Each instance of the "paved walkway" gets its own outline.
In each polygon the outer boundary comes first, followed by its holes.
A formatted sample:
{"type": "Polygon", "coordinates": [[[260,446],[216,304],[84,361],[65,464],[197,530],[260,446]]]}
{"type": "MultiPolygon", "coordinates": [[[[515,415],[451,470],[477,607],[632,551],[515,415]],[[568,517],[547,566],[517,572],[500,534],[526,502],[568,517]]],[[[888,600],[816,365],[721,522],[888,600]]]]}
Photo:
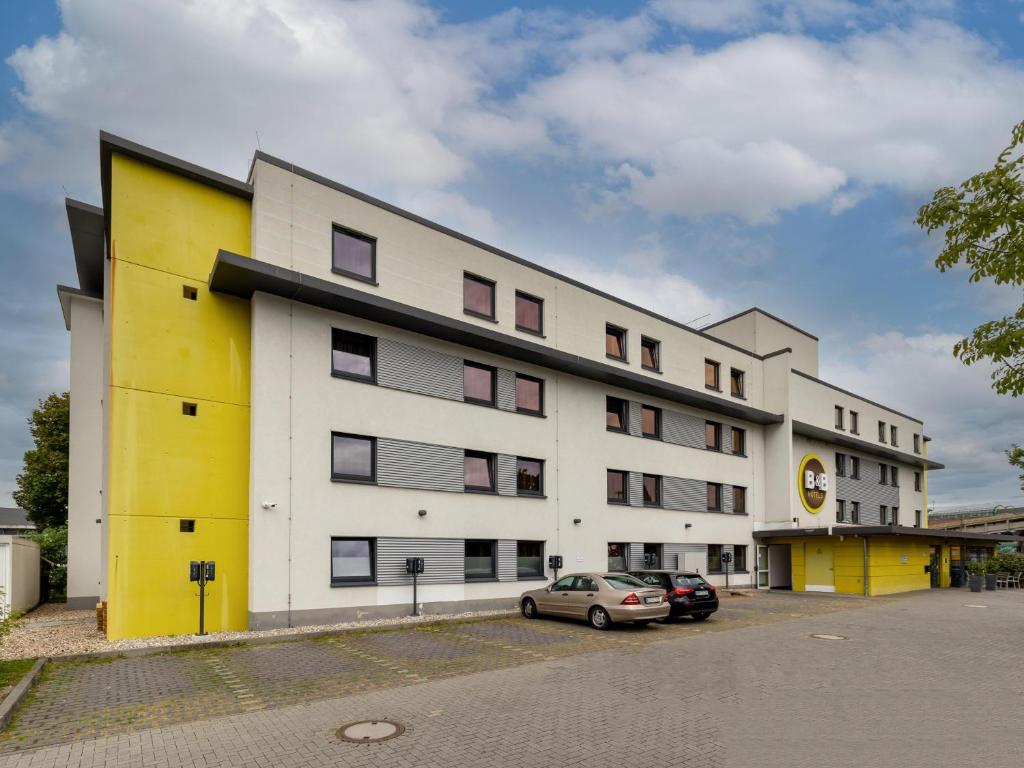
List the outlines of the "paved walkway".
{"type": "Polygon", "coordinates": [[[8,748],[29,745],[28,734],[42,731],[61,744],[39,749],[21,749],[0,759],[2,766],[186,765],[191,766],[435,765],[452,766],[815,766],[971,766],[1024,760],[1024,749],[1018,736],[1024,668],[1020,663],[1024,622],[1024,592],[973,594],[945,591],[871,601],[788,594],[738,599],[710,623],[598,633],[568,622],[505,620],[346,637],[341,640],[172,654],[56,668],[8,735],[8,748]],[[343,743],[333,733],[340,724],[364,718],[393,718],[408,727],[403,736],[374,745],[343,743]],[[143,705],[174,714],[174,698],[210,703],[195,710],[182,704],[180,725],[138,730],[147,720],[108,720],[98,713],[143,705]],[[82,720],[121,735],[66,742],[89,732],[61,730],[59,723],[89,705],[58,686],[77,684],[103,704],[82,720]],[[358,680],[350,690],[317,688],[322,677],[358,680]],[[847,640],[812,640],[812,633],[843,635],[847,640]],[[299,680],[311,685],[304,697],[299,680]]]}

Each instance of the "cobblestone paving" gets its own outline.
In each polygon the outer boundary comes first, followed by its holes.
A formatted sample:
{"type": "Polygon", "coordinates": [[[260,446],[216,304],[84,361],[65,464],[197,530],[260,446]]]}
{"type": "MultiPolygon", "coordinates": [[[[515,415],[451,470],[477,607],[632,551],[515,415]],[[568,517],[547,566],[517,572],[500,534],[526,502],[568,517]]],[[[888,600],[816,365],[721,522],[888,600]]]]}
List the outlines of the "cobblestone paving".
{"type": "Polygon", "coordinates": [[[347,633],[325,638],[258,645],[196,650],[97,661],[52,663],[0,738],[0,753],[101,736],[130,733],[139,729],[344,696],[576,655],[619,649],[633,651],[669,637],[695,636],[864,605],[864,600],[774,595],[723,598],[723,607],[711,621],[699,623],[687,620],[642,629],[627,627],[602,633],[576,622],[556,620],[528,621],[515,617],[383,631],[347,633]]]}

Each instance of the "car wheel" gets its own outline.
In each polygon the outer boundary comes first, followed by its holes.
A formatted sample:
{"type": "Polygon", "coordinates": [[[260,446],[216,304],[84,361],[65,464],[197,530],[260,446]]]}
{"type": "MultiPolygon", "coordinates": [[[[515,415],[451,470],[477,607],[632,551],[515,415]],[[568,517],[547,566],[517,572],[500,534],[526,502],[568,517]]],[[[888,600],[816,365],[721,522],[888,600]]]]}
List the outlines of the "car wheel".
{"type": "Polygon", "coordinates": [[[608,630],[611,626],[612,622],[606,610],[600,606],[596,606],[589,612],[589,622],[592,627],[599,630],[608,630]]]}
{"type": "Polygon", "coordinates": [[[706,612],[700,612],[693,615],[694,620],[699,621],[703,621],[707,620],[710,616],[711,612],[704,611],[706,612]]]}
{"type": "Polygon", "coordinates": [[[644,628],[650,624],[650,620],[640,620],[633,622],[635,627],[644,628]]]}
{"type": "Polygon", "coordinates": [[[526,598],[521,605],[521,611],[523,616],[528,619],[533,619],[537,618],[538,614],[537,608],[534,599],[526,598]]]}

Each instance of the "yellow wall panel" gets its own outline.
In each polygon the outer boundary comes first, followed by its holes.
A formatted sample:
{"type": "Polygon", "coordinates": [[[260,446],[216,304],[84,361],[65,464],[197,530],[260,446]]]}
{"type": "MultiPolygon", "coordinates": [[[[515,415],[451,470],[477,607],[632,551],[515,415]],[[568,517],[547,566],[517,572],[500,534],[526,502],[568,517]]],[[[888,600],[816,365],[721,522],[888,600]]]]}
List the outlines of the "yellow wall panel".
{"type": "Polygon", "coordinates": [[[929,548],[927,540],[911,540],[907,538],[873,537],[869,543],[869,579],[870,595],[882,595],[930,588],[930,575],[925,572],[925,566],[929,564],[929,548]],[[906,555],[906,562],[902,561],[906,555]]]}
{"type": "Polygon", "coordinates": [[[111,383],[115,386],[133,388],[247,405],[250,397],[250,307],[247,301],[211,293],[204,282],[196,281],[118,260],[115,270],[116,289],[112,296],[111,383]],[[197,300],[185,299],[185,284],[196,290],[197,300]]]}
{"type": "Polygon", "coordinates": [[[843,541],[834,539],[835,578],[836,591],[840,593],[864,595],[864,563],[863,540],[858,538],[845,537],[843,541]]]}
{"type": "Polygon", "coordinates": [[[107,634],[110,639],[171,634],[190,634],[198,631],[198,585],[189,581],[188,566],[191,560],[214,559],[217,567],[216,580],[207,586],[206,611],[206,631],[241,630],[247,627],[247,584],[248,522],[244,520],[201,519],[196,521],[194,533],[180,533],[178,519],[109,516],[109,537],[111,556],[108,592],[107,634]]]}
{"type": "Polygon", "coordinates": [[[116,259],[191,278],[205,284],[219,248],[245,255],[251,254],[250,202],[243,199],[130,158],[114,154],[111,161],[111,235],[116,259]]]}

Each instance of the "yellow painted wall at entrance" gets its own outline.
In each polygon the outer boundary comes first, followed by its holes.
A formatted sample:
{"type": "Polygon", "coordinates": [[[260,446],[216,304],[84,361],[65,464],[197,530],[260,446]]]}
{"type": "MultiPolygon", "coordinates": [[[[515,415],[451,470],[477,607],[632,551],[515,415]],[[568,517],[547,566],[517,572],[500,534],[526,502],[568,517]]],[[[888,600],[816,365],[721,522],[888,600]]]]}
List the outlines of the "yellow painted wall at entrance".
{"type": "Polygon", "coordinates": [[[844,537],[842,541],[834,539],[835,583],[836,592],[847,594],[864,595],[863,575],[864,571],[864,562],[863,539],[850,537],[844,537]]]}
{"type": "Polygon", "coordinates": [[[198,616],[197,586],[188,581],[189,560],[216,560],[217,580],[208,586],[207,627],[211,630],[246,628],[247,616],[250,326],[248,302],[209,293],[206,284],[216,253],[221,248],[244,254],[250,253],[250,202],[114,153],[111,161],[110,196],[112,281],[110,304],[110,349],[108,517],[108,638],[196,632],[198,616]],[[195,520],[193,532],[182,532],[179,520],[195,520]],[[194,417],[183,414],[183,401],[197,405],[194,417]],[[185,298],[184,286],[196,289],[196,301],[185,298]]]}
{"type": "Polygon", "coordinates": [[[930,561],[928,541],[923,539],[917,540],[906,537],[872,537],[869,542],[869,595],[883,595],[930,588],[930,575],[924,570],[930,561]]]}
{"type": "Polygon", "coordinates": [[[828,538],[823,537],[806,542],[805,548],[806,574],[806,586],[822,586],[829,587],[834,585],[834,566],[832,542],[828,538]]]}

